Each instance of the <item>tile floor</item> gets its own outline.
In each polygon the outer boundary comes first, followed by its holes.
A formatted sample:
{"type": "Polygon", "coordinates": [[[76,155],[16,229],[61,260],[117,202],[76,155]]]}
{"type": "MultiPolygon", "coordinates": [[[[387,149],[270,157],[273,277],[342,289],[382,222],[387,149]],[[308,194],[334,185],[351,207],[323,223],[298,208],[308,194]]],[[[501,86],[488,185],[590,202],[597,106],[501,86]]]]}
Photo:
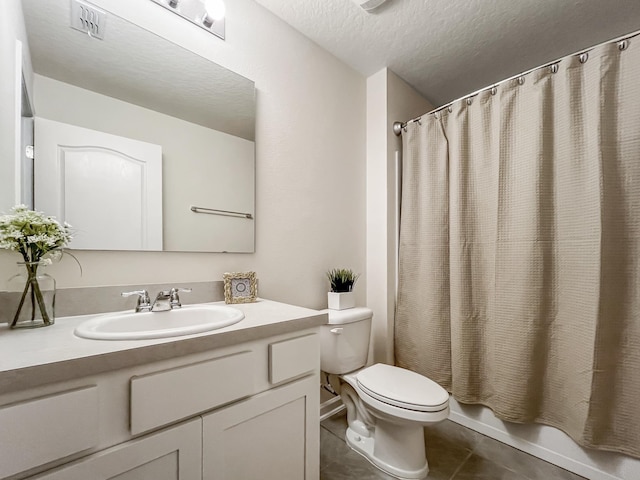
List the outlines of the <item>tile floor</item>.
{"type": "MultiPolygon", "coordinates": [[[[430,470],[428,480],[578,480],[584,478],[541,460],[448,420],[424,429],[430,470]]],[[[393,480],[393,478],[383,473],[374,467],[363,457],[348,447],[344,440],[346,428],[346,414],[342,412],[321,422],[321,463],[320,480],[393,480]]]]}

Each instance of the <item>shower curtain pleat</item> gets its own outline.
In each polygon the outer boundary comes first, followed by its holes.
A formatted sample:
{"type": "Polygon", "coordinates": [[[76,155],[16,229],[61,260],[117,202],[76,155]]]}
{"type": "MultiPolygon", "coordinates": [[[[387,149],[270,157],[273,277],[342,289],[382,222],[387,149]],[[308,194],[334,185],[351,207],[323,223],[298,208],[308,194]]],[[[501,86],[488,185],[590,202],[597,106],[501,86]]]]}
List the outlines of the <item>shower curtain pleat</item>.
{"type": "Polygon", "coordinates": [[[443,385],[451,385],[451,330],[449,324],[449,293],[448,276],[449,270],[448,183],[447,142],[438,119],[429,116],[420,129],[412,128],[403,135],[403,142],[409,142],[413,147],[402,152],[407,161],[403,168],[402,207],[404,212],[400,238],[400,251],[405,260],[402,276],[399,280],[398,302],[395,326],[396,330],[395,339],[402,347],[402,366],[418,371],[443,385]],[[414,328],[416,318],[424,319],[429,328],[414,328]],[[425,355],[430,360],[424,363],[425,355]]]}
{"type": "Polygon", "coordinates": [[[595,353],[588,420],[585,429],[585,436],[591,444],[640,457],[640,176],[640,90],[639,75],[640,45],[637,38],[635,45],[630,45],[629,50],[621,53],[613,46],[602,65],[600,147],[602,154],[602,232],[600,297],[594,346],[595,353]]]}
{"type": "Polygon", "coordinates": [[[440,113],[409,124],[403,138],[403,183],[400,238],[399,288],[396,316],[396,364],[420,372],[445,386],[459,402],[488,405],[501,419],[522,423],[542,423],[560,428],[582,445],[640,456],[640,272],[640,81],[640,38],[622,52],[614,43],[592,50],[585,64],[576,57],[564,58],[555,74],[548,69],[535,70],[522,81],[514,80],[501,85],[494,96],[489,90],[440,113]]]}

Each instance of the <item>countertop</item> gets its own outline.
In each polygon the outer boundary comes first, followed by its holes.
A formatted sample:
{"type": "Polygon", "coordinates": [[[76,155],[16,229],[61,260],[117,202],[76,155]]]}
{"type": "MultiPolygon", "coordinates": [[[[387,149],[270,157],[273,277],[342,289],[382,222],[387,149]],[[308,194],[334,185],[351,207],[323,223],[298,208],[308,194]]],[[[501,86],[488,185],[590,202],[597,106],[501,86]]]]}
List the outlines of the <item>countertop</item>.
{"type": "MultiPolygon", "coordinates": [[[[76,326],[95,315],[56,318],[55,325],[36,329],[22,329],[10,330],[6,324],[0,325],[0,394],[20,390],[47,383],[58,382],[136,365],[228,346],[244,342],[322,325],[327,322],[327,314],[319,311],[262,299],[253,303],[229,305],[242,311],[246,317],[236,324],[213,331],[177,337],[145,340],[114,341],[110,340],[90,340],[77,337],[73,332],[76,326]]],[[[211,305],[224,305],[224,302],[215,302],[211,305]]]]}

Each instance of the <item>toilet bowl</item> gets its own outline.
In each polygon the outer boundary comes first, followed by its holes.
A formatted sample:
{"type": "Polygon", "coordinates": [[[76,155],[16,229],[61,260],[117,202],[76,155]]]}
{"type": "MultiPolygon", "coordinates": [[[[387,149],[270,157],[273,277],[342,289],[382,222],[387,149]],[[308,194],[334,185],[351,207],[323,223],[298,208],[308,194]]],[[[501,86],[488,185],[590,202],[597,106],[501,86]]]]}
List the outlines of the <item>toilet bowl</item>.
{"type": "Polygon", "coordinates": [[[447,419],[449,414],[449,395],[440,385],[424,376],[402,368],[384,364],[377,364],[364,368],[368,351],[372,312],[365,307],[338,311],[328,310],[329,323],[321,328],[321,369],[327,373],[337,375],[339,379],[339,392],[347,411],[346,443],[384,472],[400,479],[423,479],[428,473],[423,426],[447,419]]]}

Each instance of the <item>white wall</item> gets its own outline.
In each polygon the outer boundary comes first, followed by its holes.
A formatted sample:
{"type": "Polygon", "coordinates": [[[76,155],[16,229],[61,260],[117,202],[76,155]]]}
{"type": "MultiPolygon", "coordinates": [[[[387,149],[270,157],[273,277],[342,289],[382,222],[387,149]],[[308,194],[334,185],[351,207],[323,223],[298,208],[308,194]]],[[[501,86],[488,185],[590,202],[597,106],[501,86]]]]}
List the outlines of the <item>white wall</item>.
{"type": "Polygon", "coordinates": [[[9,213],[9,208],[17,203],[20,195],[19,165],[21,149],[20,144],[21,86],[22,70],[24,74],[27,89],[30,93],[32,89],[32,71],[26,38],[22,10],[19,2],[12,0],[0,2],[0,176],[3,180],[3,187],[0,191],[0,212],[9,213]]]}
{"type": "Polygon", "coordinates": [[[190,211],[190,205],[236,211],[254,213],[254,142],[214,130],[151,110],[39,75],[34,75],[34,103],[39,117],[151,143],[162,146],[163,166],[163,249],[173,251],[224,251],[251,252],[254,248],[254,222],[246,219],[196,214],[190,211]]]}
{"type": "Polygon", "coordinates": [[[406,121],[429,111],[433,108],[431,104],[394,73],[385,68],[367,79],[367,264],[367,292],[368,306],[373,309],[372,341],[373,359],[377,362],[394,363],[393,344],[393,327],[395,307],[395,288],[397,264],[397,197],[398,191],[397,154],[401,149],[401,139],[393,134],[392,126],[395,121],[406,121]]]}
{"type": "MultiPolygon", "coordinates": [[[[132,2],[128,0],[94,0],[94,4],[136,23],[234,71],[255,81],[257,92],[256,160],[256,254],[230,254],[110,252],[76,252],[84,270],[82,278],[72,260],[66,259],[50,269],[61,287],[217,280],[226,271],[257,271],[260,296],[313,308],[325,308],[328,284],[324,272],[331,267],[346,266],[365,274],[365,79],[251,0],[227,1],[226,41],[222,41],[151,2],[132,2]]],[[[0,290],[14,268],[17,254],[0,252],[0,290]]],[[[363,276],[356,288],[358,302],[364,305],[366,280],[363,276]]]]}

